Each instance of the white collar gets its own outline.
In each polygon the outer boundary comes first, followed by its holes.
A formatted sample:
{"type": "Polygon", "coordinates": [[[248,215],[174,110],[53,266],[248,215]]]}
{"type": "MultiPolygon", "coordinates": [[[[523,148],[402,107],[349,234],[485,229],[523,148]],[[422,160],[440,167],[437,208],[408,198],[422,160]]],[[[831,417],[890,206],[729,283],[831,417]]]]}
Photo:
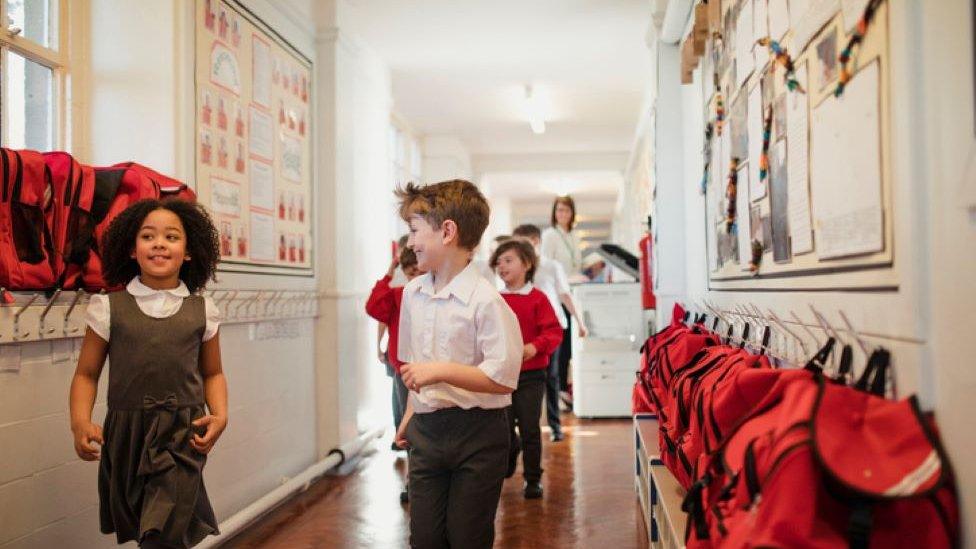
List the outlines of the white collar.
{"type": "Polygon", "coordinates": [[[482,277],[473,260],[460,272],[439,292],[434,292],[433,274],[429,272],[423,276],[418,286],[419,290],[433,297],[445,297],[453,295],[466,304],[469,302],[478,282],[482,277]]]}
{"type": "Polygon", "coordinates": [[[531,282],[527,282],[524,286],[517,290],[513,291],[503,287],[500,291],[501,294],[506,294],[527,295],[531,292],[534,287],[531,282]]]}
{"type": "Polygon", "coordinates": [[[182,279],[176,288],[160,290],[151,288],[142,283],[137,275],[128,284],[126,288],[129,293],[136,297],[143,297],[155,295],[161,293],[168,293],[176,297],[183,298],[189,297],[190,293],[182,279]]]}

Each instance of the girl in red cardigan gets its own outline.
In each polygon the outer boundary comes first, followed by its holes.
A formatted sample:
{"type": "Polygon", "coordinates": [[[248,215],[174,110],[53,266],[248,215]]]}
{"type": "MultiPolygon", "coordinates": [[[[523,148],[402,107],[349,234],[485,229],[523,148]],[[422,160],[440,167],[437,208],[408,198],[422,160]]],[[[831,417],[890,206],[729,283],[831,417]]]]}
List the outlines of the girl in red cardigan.
{"type": "Polygon", "coordinates": [[[545,294],[534,288],[531,283],[538,261],[532,246],[523,240],[509,240],[500,244],[491,257],[490,264],[505,284],[505,288],[500,292],[518,319],[524,344],[522,366],[517,389],[512,394],[512,406],[508,409],[511,437],[511,447],[508,472],[508,478],[514,474],[520,448],[523,452],[524,497],[528,499],[542,498],[541,473],[541,452],[542,448],[540,422],[547,368],[550,356],[561,342],[563,331],[545,294]],[[516,423],[520,436],[516,436],[516,423]]]}

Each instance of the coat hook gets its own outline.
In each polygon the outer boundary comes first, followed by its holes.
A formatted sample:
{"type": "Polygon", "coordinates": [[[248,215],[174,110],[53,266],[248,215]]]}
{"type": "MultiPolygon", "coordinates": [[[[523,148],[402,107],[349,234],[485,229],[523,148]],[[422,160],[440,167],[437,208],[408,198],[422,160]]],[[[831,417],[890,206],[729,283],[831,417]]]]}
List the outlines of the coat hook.
{"type": "Polygon", "coordinates": [[[20,307],[14,315],[14,319],[13,330],[15,339],[25,338],[31,333],[28,331],[21,332],[19,328],[19,320],[21,315],[40,297],[40,293],[35,293],[26,304],[20,307]]]}
{"type": "MultiPolygon", "coordinates": [[[[785,324],[775,312],[770,309],[768,310],[773,321],[787,334],[797,341],[802,351],[805,355],[809,356],[809,351],[802,337],[800,336],[785,324]]],[[[794,317],[796,316],[794,312],[794,317]]]]}
{"type": "Polygon", "coordinates": [[[868,348],[864,341],[861,338],[859,334],[852,324],[843,310],[838,310],[839,315],[846,326],[850,334],[854,337],[855,341],[864,353],[866,357],[870,355],[868,348]]]}
{"type": "Polygon", "coordinates": [[[46,317],[57,299],[62,292],[62,288],[58,288],[47,302],[39,317],[39,336],[42,337],[47,334],[54,334],[54,327],[48,328],[45,325],[46,317]]]}
{"type": "Polygon", "coordinates": [[[63,331],[65,335],[77,333],[79,330],[78,326],[70,327],[70,317],[80,299],[85,295],[85,291],[79,288],[76,292],[64,316],[63,327],[63,331]]]}

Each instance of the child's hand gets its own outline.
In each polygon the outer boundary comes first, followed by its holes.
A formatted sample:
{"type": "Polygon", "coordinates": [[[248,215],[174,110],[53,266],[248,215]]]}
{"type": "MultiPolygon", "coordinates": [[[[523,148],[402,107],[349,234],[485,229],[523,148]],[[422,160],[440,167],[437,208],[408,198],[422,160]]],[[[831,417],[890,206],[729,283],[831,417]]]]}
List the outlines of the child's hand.
{"type": "Polygon", "coordinates": [[[380,362],[384,364],[387,362],[386,355],[385,351],[381,348],[377,348],[377,356],[380,362]]]}
{"type": "Polygon", "coordinates": [[[586,327],[581,323],[579,323],[579,326],[578,335],[580,338],[584,338],[588,336],[588,331],[586,327]]]}
{"type": "Polygon", "coordinates": [[[205,425],[206,430],[203,436],[195,433],[191,440],[191,446],[200,453],[205,454],[209,453],[216,441],[221,435],[227,424],[227,418],[222,416],[206,415],[192,422],[193,427],[204,427],[205,425]]]}
{"type": "Polygon", "coordinates": [[[102,428],[90,421],[71,428],[74,436],[74,445],[76,453],[82,460],[89,461],[97,461],[100,457],[100,448],[103,444],[102,428]],[[97,447],[92,443],[97,443],[97,447]]]}
{"type": "Polygon", "coordinates": [[[436,363],[414,363],[410,364],[404,364],[401,368],[401,376],[406,387],[411,391],[418,392],[423,387],[436,383],[440,381],[440,364],[436,363]]]}
{"type": "Polygon", "coordinates": [[[392,261],[391,265],[389,267],[387,272],[387,276],[392,278],[395,273],[396,270],[399,265],[399,259],[395,257],[392,261]]]}
{"type": "Polygon", "coordinates": [[[524,362],[529,360],[536,356],[538,352],[536,347],[530,343],[524,345],[523,349],[523,353],[522,360],[524,362]]]}
{"type": "Polygon", "coordinates": [[[410,418],[405,418],[401,423],[397,430],[395,437],[394,442],[399,448],[404,449],[408,449],[410,446],[409,442],[406,437],[406,430],[410,420],[410,418]]]}

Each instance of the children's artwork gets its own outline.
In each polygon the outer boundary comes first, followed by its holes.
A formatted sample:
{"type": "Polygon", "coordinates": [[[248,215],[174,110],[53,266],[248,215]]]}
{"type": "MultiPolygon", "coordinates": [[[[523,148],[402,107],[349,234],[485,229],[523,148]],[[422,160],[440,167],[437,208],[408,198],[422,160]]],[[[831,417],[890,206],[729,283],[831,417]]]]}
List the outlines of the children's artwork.
{"type": "Polygon", "coordinates": [[[212,48],[210,60],[211,64],[210,75],[210,79],[212,83],[236,95],[240,95],[241,91],[241,85],[240,68],[235,54],[225,46],[218,42],[214,42],[212,48]]]}
{"type": "Polygon", "coordinates": [[[817,90],[822,92],[835,81],[838,75],[837,31],[836,26],[825,32],[823,36],[817,44],[816,49],[818,83],[817,90]]]}
{"type": "Polygon", "coordinates": [[[853,77],[842,97],[829,97],[814,111],[811,141],[811,191],[818,255],[822,260],[881,251],[884,245],[881,163],[881,148],[878,62],[876,62],[865,67],[853,77]],[[837,196],[843,196],[845,200],[836,200],[837,196]]]}
{"type": "Polygon", "coordinates": [[[736,195],[736,210],[738,214],[736,217],[736,233],[738,244],[738,258],[740,266],[744,267],[748,267],[751,258],[750,253],[751,248],[750,243],[751,230],[750,207],[749,195],[748,190],[750,186],[750,170],[747,168],[740,168],[738,174],[738,187],[739,191],[736,195]]]}
{"type": "Polygon", "coordinates": [[[735,34],[736,88],[741,87],[752,73],[755,67],[754,47],[755,43],[753,28],[754,23],[753,6],[753,0],[744,0],[741,4],[736,24],[735,34]]]}
{"type": "Polygon", "coordinates": [[[756,41],[769,36],[768,7],[767,0],[753,0],[753,44],[757,68],[761,69],[766,66],[770,58],[769,53],[767,48],[756,45],[756,41]]]}
{"type": "Polygon", "coordinates": [[[771,236],[774,261],[779,262],[787,261],[791,258],[789,236],[789,202],[787,172],[787,149],[786,142],[780,140],[770,150],[770,182],[771,236]]]}
{"type": "Polygon", "coordinates": [[[773,127],[774,139],[777,141],[782,140],[786,137],[787,129],[786,92],[778,94],[773,104],[774,128],[773,127]]]}
{"type": "MultiPolygon", "coordinates": [[[[762,155],[764,124],[764,112],[762,106],[762,95],[761,86],[757,85],[749,92],[748,101],[748,160],[749,180],[748,193],[750,201],[755,201],[766,196],[766,181],[760,178],[760,156],[762,155]]],[[[740,192],[746,192],[746,188],[740,184],[740,192]]]]}
{"type": "Polygon", "coordinates": [[[306,252],[313,247],[311,203],[312,124],[308,108],[312,65],[309,59],[237,0],[192,0],[196,10],[195,94],[197,102],[196,190],[199,201],[210,208],[220,231],[221,270],[313,276],[311,254],[306,252]],[[277,236],[285,235],[285,256],[279,258],[277,236]]]}
{"type": "Polygon", "coordinates": [[[763,228],[763,224],[761,212],[761,207],[759,204],[755,204],[750,207],[749,215],[750,219],[750,241],[763,243],[765,238],[763,228]]]}
{"type": "Polygon", "coordinates": [[[842,0],[841,4],[843,16],[844,29],[845,33],[850,34],[855,28],[870,2],[870,0],[842,0]]]}
{"type": "Polygon", "coordinates": [[[747,159],[749,151],[749,137],[747,122],[748,109],[747,104],[747,92],[743,90],[734,101],[731,109],[729,122],[731,137],[731,157],[739,158],[743,162],[747,159]]]}
{"type": "Polygon", "coordinates": [[[272,91],[271,58],[271,49],[269,44],[256,35],[252,35],[252,72],[253,100],[255,103],[266,108],[270,107],[272,91]]]}
{"type": "Polygon", "coordinates": [[[797,14],[798,18],[793,25],[793,52],[798,54],[806,48],[810,41],[838,12],[840,8],[840,0],[808,0],[797,2],[793,1],[790,6],[792,17],[794,8],[801,8],[804,3],[807,9],[797,14]]]}
{"type": "MultiPolygon", "coordinates": [[[[789,160],[787,166],[788,224],[790,232],[791,254],[795,256],[813,251],[813,245],[810,204],[809,199],[809,94],[792,93],[787,96],[787,156],[789,160]]],[[[807,63],[797,67],[797,78],[805,87],[807,79],[807,63]]]]}

